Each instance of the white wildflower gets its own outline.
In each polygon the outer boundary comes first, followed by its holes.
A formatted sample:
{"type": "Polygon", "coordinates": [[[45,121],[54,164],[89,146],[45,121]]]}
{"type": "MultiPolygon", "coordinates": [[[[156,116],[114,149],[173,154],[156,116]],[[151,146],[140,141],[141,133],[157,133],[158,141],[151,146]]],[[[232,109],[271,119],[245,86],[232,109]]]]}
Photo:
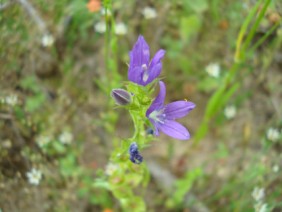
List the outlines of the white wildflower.
{"type": "Polygon", "coordinates": [[[127,31],[127,26],[122,22],[118,23],[116,23],[115,28],[115,34],[118,35],[125,35],[126,34],[128,30],[127,31]]]}
{"type": "Polygon", "coordinates": [[[42,147],[46,146],[50,141],[52,139],[48,136],[45,136],[41,135],[36,139],[38,140],[36,140],[39,146],[42,147]]]}
{"type": "Polygon", "coordinates": [[[6,96],[4,100],[4,101],[7,105],[14,106],[18,104],[18,97],[15,95],[9,95],[11,96],[6,96]]]}
{"type": "Polygon", "coordinates": [[[54,39],[52,35],[48,34],[45,34],[42,36],[41,43],[44,47],[48,47],[53,45],[54,41],[54,39]]]}
{"type": "Polygon", "coordinates": [[[106,175],[110,176],[118,169],[118,165],[117,165],[110,163],[106,166],[106,167],[105,171],[106,175]]]}
{"type": "Polygon", "coordinates": [[[279,170],[280,168],[277,164],[272,167],[273,172],[277,173],[279,170]]]}
{"type": "Polygon", "coordinates": [[[66,131],[62,133],[59,137],[60,142],[63,144],[70,144],[71,143],[73,139],[73,135],[69,132],[66,131]]]}
{"type": "Polygon", "coordinates": [[[227,106],[224,110],[224,114],[227,119],[231,119],[235,117],[237,110],[236,112],[236,107],[233,105],[229,105],[231,106],[227,106]]]}
{"type": "Polygon", "coordinates": [[[264,188],[261,188],[255,187],[252,193],[252,197],[253,197],[255,201],[259,202],[262,201],[265,195],[264,190],[264,188]]]}
{"type": "Polygon", "coordinates": [[[217,63],[212,63],[208,65],[208,67],[207,65],[205,69],[208,74],[213,77],[218,78],[220,75],[220,65],[217,63]]]}
{"type": "Polygon", "coordinates": [[[267,212],[268,211],[267,208],[267,204],[265,203],[260,203],[262,202],[255,204],[254,206],[255,212],[267,212]]]}
{"type": "Polygon", "coordinates": [[[101,22],[96,23],[94,26],[95,31],[102,34],[106,32],[106,23],[103,21],[99,21],[101,22]]]}
{"type": "Polygon", "coordinates": [[[41,171],[37,170],[33,168],[32,167],[31,171],[26,173],[26,175],[30,184],[37,185],[39,184],[42,177],[42,175],[41,171]]]}
{"type": "Polygon", "coordinates": [[[157,17],[157,13],[155,9],[155,8],[150,7],[146,7],[142,10],[142,14],[143,14],[145,19],[152,19],[157,17]]]}
{"type": "Polygon", "coordinates": [[[279,134],[280,136],[279,130],[274,128],[269,128],[266,134],[267,139],[271,141],[276,142],[279,138],[279,134]]]}

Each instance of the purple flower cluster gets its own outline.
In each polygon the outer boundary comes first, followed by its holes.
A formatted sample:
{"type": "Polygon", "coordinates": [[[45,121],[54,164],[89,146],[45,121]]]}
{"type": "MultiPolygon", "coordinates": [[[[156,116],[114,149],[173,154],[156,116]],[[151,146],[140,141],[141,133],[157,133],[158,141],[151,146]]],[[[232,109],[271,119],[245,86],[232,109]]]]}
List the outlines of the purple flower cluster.
{"type": "MultiPolygon", "coordinates": [[[[168,135],[174,138],[182,140],[186,140],[190,138],[190,135],[187,129],[182,125],[174,120],[185,116],[195,107],[194,103],[186,101],[177,101],[170,103],[166,105],[164,103],[166,92],[166,88],[164,82],[159,81],[160,91],[158,95],[154,100],[151,105],[146,112],[146,116],[150,121],[155,128],[154,133],[157,137],[159,134],[159,130],[168,135]]],[[[165,54],[165,51],[161,49],[157,52],[150,62],[150,49],[143,36],[140,35],[132,50],[131,50],[129,54],[130,58],[130,63],[128,73],[128,79],[133,82],[142,86],[145,86],[156,79],[160,75],[162,67],[161,61],[165,54]]]]}

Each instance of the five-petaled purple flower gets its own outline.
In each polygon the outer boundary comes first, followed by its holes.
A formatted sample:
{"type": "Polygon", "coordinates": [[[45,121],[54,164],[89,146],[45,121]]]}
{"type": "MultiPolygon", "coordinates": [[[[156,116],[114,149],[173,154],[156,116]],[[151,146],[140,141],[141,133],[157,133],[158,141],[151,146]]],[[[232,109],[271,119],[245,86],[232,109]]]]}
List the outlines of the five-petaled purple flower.
{"type": "Polygon", "coordinates": [[[134,142],[130,144],[129,151],[130,159],[133,163],[138,164],[139,164],[143,161],[143,157],[140,154],[138,150],[138,147],[136,143],[134,142]]]}
{"type": "Polygon", "coordinates": [[[132,50],[129,54],[130,58],[130,62],[129,66],[128,77],[129,80],[140,85],[145,86],[151,82],[159,76],[161,71],[162,67],[161,59],[164,57],[165,51],[161,49],[157,51],[157,52],[151,61],[150,60],[150,49],[143,36],[140,35],[132,50]]]}
{"type": "Polygon", "coordinates": [[[159,130],[168,135],[177,139],[184,140],[189,139],[190,135],[187,129],[183,126],[174,120],[178,118],[181,118],[188,114],[195,106],[195,104],[191,102],[185,101],[177,101],[164,105],[164,103],[166,92],[166,88],[164,82],[160,81],[159,83],[160,87],[160,91],[158,95],[147,110],[146,115],[155,128],[155,135],[159,135],[159,130]]]}

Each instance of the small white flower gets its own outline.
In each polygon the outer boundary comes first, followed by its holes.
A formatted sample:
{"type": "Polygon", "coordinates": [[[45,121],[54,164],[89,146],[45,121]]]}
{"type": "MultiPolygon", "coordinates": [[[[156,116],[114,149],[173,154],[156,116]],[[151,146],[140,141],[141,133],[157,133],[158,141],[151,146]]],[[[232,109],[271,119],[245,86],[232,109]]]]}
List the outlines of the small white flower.
{"type": "Polygon", "coordinates": [[[99,21],[101,22],[96,23],[94,26],[95,31],[102,34],[106,32],[106,23],[103,21],[99,21]]]}
{"type": "Polygon", "coordinates": [[[208,65],[208,67],[207,65],[205,69],[208,74],[213,77],[218,78],[220,75],[220,65],[217,63],[212,63],[208,65]]]}
{"type": "Polygon", "coordinates": [[[36,140],[39,146],[42,147],[46,146],[50,141],[52,139],[48,136],[45,136],[41,135],[36,139],[38,140],[36,140]]]}
{"type": "Polygon", "coordinates": [[[262,201],[265,195],[264,190],[264,188],[261,188],[255,187],[252,193],[252,197],[253,197],[255,201],[259,202],[262,201]]]}
{"type": "Polygon", "coordinates": [[[15,95],[11,95],[6,97],[5,98],[4,102],[9,105],[12,106],[16,106],[14,105],[18,104],[18,97],[15,95]]]}
{"type": "Polygon", "coordinates": [[[229,105],[231,106],[227,106],[224,110],[224,114],[227,119],[231,119],[235,117],[237,110],[236,112],[236,107],[233,105],[229,105]]]}
{"type": "Polygon", "coordinates": [[[273,172],[277,173],[279,170],[280,168],[277,164],[272,167],[273,172]]]}
{"type": "Polygon", "coordinates": [[[255,204],[254,206],[255,212],[267,212],[268,211],[267,208],[267,204],[265,203],[260,203],[262,202],[255,204]]]}
{"type": "Polygon", "coordinates": [[[42,38],[41,42],[44,47],[48,47],[53,45],[54,41],[54,39],[52,35],[48,34],[44,34],[42,37],[42,38]]]}
{"type": "Polygon", "coordinates": [[[157,13],[155,9],[155,8],[150,7],[146,7],[142,10],[142,14],[143,14],[145,19],[152,19],[157,17],[157,13]]]}
{"type": "Polygon", "coordinates": [[[266,135],[268,140],[275,142],[279,139],[280,134],[278,129],[273,128],[269,128],[266,135]]]}
{"type": "Polygon", "coordinates": [[[127,26],[122,22],[118,23],[116,23],[115,28],[115,34],[118,35],[125,35],[126,34],[128,30],[127,31],[127,26]]]}
{"type": "Polygon", "coordinates": [[[62,133],[59,137],[60,142],[63,144],[70,144],[72,142],[73,136],[70,132],[69,132],[66,131],[62,133]]]}
{"type": "Polygon", "coordinates": [[[106,166],[106,167],[105,171],[106,175],[110,176],[119,168],[118,165],[117,165],[110,163],[106,166]]]}
{"type": "Polygon", "coordinates": [[[31,171],[26,173],[26,175],[30,184],[37,185],[39,184],[42,177],[42,175],[41,171],[37,170],[33,168],[32,167],[31,171]]]}

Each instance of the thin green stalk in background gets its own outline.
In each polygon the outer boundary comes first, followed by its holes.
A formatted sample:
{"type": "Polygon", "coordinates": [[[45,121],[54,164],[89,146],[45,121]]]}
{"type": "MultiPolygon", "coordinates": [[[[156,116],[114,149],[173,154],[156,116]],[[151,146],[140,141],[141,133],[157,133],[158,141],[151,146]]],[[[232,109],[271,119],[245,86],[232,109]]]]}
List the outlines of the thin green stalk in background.
{"type": "Polygon", "coordinates": [[[249,26],[254,16],[255,16],[258,9],[262,1],[263,0],[259,0],[253,8],[249,14],[246,18],[240,30],[239,34],[237,38],[236,45],[235,58],[234,56],[235,62],[238,62],[240,59],[242,51],[243,52],[241,47],[243,42],[244,37],[249,26]]]}
{"type": "MultiPolygon", "coordinates": [[[[212,118],[226,105],[228,101],[239,88],[241,82],[235,81],[236,75],[241,68],[248,57],[250,52],[255,49],[259,45],[272,33],[268,32],[266,37],[259,41],[253,48],[249,48],[250,44],[254,37],[258,27],[263,18],[271,0],[266,0],[263,4],[262,8],[258,15],[258,16],[250,30],[245,39],[244,38],[246,33],[249,26],[256,15],[258,9],[262,2],[262,0],[259,0],[253,8],[243,23],[238,36],[236,44],[236,49],[235,53],[234,62],[229,71],[222,84],[212,96],[209,101],[208,101],[203,120],[195,136],[195,140],[194,145],[198,144],[201,139],[205,136],[209,129],[209,125],[212,118]]],[[[272,31],[276,28],[273,28],[268,31],[272,31]]]]}
{"type": "Polygon", "coordinates": [[[278,22],[270,28],[268,32],[264,33],[266,34],[256,42],[251,49],[250,52],[254,52],[258,47],[262,45],[269,36],[280,26],[281,22],[281,20],[278,22]]]}

